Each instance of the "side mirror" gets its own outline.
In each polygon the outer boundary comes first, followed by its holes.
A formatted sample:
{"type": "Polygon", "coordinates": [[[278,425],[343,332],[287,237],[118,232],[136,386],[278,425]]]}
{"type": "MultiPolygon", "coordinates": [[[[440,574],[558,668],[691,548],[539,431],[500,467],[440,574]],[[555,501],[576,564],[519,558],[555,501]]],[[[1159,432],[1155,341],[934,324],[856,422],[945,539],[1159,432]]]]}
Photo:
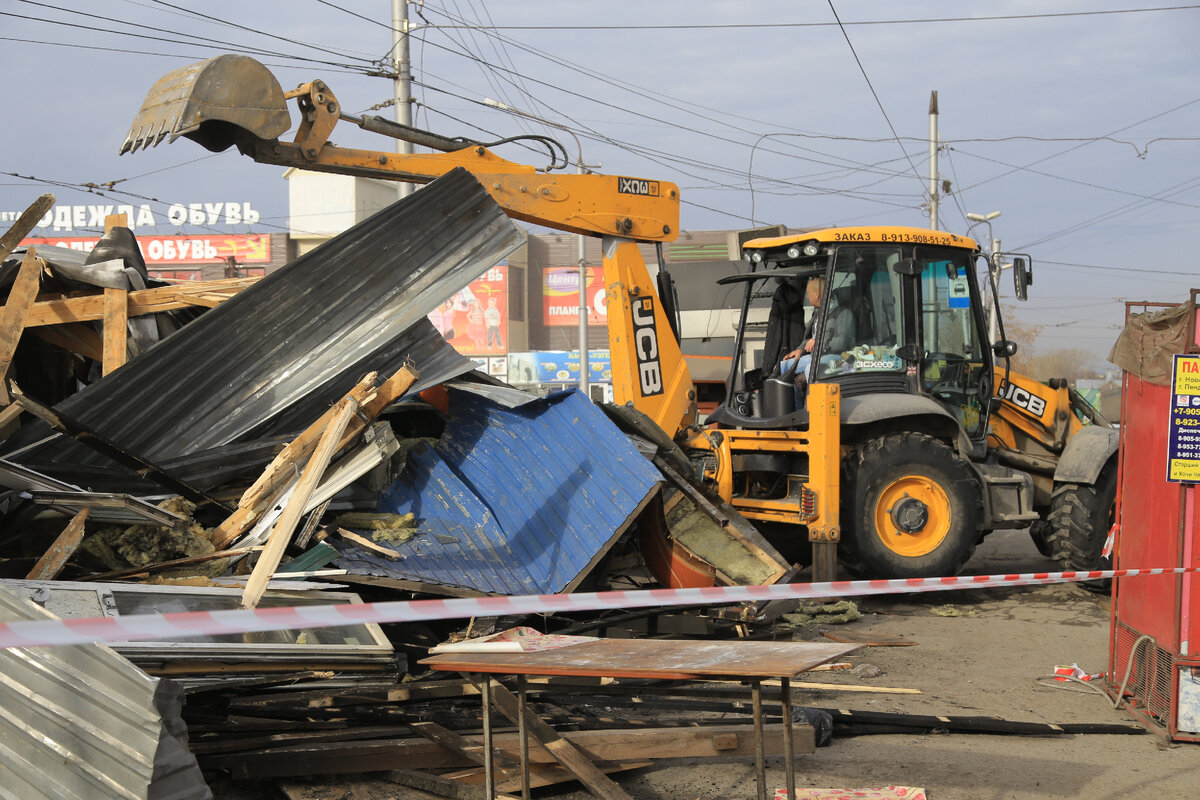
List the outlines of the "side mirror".
{"type": "Polygon", "coordinates": [[[920,275],[922,271],[922,264],[916,260],[911,258],[898,260],[893,266],[893,270],[896,274],[911,276],[920,275]]]}
{"type": "Polygon", "coordinates": [[[1028,286],[1033,283],[1032,273],[1029,260],[1025,257],[1015,257],[1013,263],[1014,286],[1017,299],[1021,301],[1027,300],[1028,292],[1028,286]]]}
{"type": "Polygon", "coordinates": [[[1018,348],[1017,342],[1009,340],[1001,340],[996,342],[992,346],[992,352],[998,358],[1010,358],[1017,352],[1018,348]]]}

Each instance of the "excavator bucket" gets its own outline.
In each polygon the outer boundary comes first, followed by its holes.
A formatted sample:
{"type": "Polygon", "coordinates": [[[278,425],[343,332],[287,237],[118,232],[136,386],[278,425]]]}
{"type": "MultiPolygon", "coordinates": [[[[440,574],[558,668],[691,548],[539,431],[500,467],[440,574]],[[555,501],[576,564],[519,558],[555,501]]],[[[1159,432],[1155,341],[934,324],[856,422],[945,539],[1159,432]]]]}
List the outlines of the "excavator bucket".
{"type": "Polygon", "coordinates": [[[193,139],[211,151],[220,152],[235,143],[241,130],[265,140],[275,139],[290,128],[291,122],[283,91],[275,77],[258,61],[243,55],[221,55],[168,73],[157,81],[148,94],[134,120],[119,153],[155,146],[168,137],[171,142],[182,136],[193,139]]]}

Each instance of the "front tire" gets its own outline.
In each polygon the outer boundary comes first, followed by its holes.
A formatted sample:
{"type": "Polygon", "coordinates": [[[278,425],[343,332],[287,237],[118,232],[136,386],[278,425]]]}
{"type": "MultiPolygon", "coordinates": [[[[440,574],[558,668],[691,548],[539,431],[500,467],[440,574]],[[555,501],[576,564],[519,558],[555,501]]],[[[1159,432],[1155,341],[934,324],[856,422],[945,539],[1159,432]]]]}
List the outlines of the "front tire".
{"type": "Polygon", "coordinates": [[[967,463],[944,443],[925,434],[908,432],[882,436],[864,443],[846,460],[842,510],[844,547],[847,551],[847,566],[870,578],[936,577],[957,575],[972,555],[980,535],[982,512],[981,489],[967,463]]]}
{"type": "MultiPolygon", "coordinates": [[[[1102,549],[1114,520],[1117,475],[1116,464],[1111,462],[1101,471],[1094,485],[1067,483],[1056,486],[1052,498],[1049,517],[1052,528],[1048,536],[1049,554],[1065,571],[1107,570],[1111,568],[1111,559],[1103,556],[1102,549]]],[[[1108,591],[1110,582],[1106,580],[1084,582],[1087,589],[1108,591]]]]}

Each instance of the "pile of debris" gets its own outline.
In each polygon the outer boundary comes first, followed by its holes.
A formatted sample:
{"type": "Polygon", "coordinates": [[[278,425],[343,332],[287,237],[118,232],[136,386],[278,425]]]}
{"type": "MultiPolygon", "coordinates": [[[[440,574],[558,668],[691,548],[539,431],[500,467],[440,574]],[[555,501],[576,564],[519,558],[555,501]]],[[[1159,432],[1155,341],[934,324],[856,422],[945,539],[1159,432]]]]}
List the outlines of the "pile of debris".
{"type": "MultiPolygon", "coordinates": [[[[574,390],[536,397],[487,377],[446,343],[426,318],[439,304],[518,247],[524,236],[471,176],[459,170],[432,183],[267,277],[169,285],[149,278],[132,232],[114,226],[91,253],[16,246],[54,201],[42,197],[0,241],[0,287],[8,292],[0,320],[0,436],[0,590],[6,620],[52,614],[66,618],[449,596],[517,595],[603,589],[777,582],[791,567],[737,512],[712,500],[689,479],[687,461],[651,442],[632,409],[597,407],[574,390]]],[[[196,778],[194,797],[210,796],[194,764],[243,776],[273,775],[272,762],[318,774],[346,769],[360,749],[395,767],[399,754],[431,768],[454,770],[478,764],[478,748],[461,734],[480,725],[454,708],[448,721],[413,702],[464,696],[469,686],[424,673],[415,660],[444,637],[478,635],[453,628],[352,624],[340,628],[123,643],[114,648],[82,647],[104,670],[56,663],[27,673],[14,666],[5,706],[14,717],[43,720],[25,729],[25,768],[62,771],[63,754],[54,729],[77,729],[68,761],[75,772],[55,796],[100,796],[119,784],[136,797],[168,776],[196,778]],[[102,720],[115,697],[144,710],[143,739],[125,738],[129,758],[112,760],[96,755],[112,737],[102,720]],[[91,686],[87,723],[45,713],[83,684],[65,676],[48,686],[46,676],[61,668],[91,686]],[[245,755],[317,744],[324,756],[271,758],[245,755]]],[[[654,622],[646,632],[729,633],[762,610],[747,608],[705,616],[639,614],[553,623],[558,627],[654,622]]],[[[655,757],[645,752],[599,757],[616,765],[655,757]]],[[[24,651],[7,651],[11,664],[30,661],[24,651]]]]}

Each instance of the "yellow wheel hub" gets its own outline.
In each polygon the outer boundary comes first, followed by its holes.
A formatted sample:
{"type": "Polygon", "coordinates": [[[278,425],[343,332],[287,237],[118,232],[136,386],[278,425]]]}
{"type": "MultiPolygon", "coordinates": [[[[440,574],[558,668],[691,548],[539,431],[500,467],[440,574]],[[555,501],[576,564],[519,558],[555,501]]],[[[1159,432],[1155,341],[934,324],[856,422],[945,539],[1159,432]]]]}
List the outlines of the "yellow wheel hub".
{"type": "Polygon", "coordinates": [[[909,557],[923,556],[935,550],[945,539],[951,524],[951,505],[947,494],[936,481],[921,475],[905,475],[893,481],[883,489],[875,506],[874,517],[876,533],[888,549],[902,556],[909,557]]]}

